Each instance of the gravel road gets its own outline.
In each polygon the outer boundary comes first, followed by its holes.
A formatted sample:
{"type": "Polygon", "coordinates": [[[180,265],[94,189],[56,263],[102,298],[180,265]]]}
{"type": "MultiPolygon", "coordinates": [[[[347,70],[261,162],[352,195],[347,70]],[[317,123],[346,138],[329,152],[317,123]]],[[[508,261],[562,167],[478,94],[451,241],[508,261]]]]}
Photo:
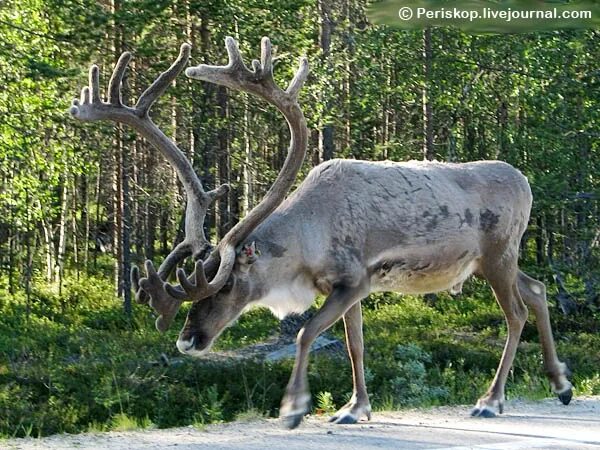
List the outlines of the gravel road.
{"type": "Polygon", "coordinates": [[[326,417],[308,417],[298,429],[292,431],[284,430],[278,420],[261,420],[214,425],[198,430],[191,427],[182,428],[70,435],[57,435],[39,439],[15,439],[0,441],[0,449],[106,449],[115,450],[160,449],[263,450],[340,450],[405,449],[450,449],[454,450],[473,449],[600,449],[600,396],[573,399],[571,405],[564,407],[556,398],[535,402],[511,401],[506,404],[505,414],[492,419],[468,417],[469,407],[444,407],[422,410],[408,410],[393,412],[374,412],[372,421],[351,425],[334,425],[327,422],[326,417]]]}

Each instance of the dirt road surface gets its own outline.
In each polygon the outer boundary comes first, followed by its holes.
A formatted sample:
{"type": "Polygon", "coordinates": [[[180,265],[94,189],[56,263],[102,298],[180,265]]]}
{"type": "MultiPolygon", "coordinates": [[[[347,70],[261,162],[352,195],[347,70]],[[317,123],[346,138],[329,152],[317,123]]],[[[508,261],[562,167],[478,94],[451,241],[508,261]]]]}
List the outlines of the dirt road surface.
{"type": "Polygon", "coordinates": [[[550,449],[555,450],[600,449],[600,396],[573,399],[570,405],[565,407],[556,399],[533,402],[512,401],[507,403],[504,414],[492,419],[468,417],[469,407],[445,407],[423,410],[410,410],[394,412],[375,412],[371,421],[352,425],[334,425],[327,422],[326,417],[308,417],[295,431],[284,430],[278,420],[261,420],[214,425],[198,430],[192,427],[73,435],[57,435],[39,439],[15,439],[0,441],[0,448],[12,449],[99,449],[122,450],[154,449],[269,450],[340,450],[415,449],[463,450],[468,449],[550,449]]]}

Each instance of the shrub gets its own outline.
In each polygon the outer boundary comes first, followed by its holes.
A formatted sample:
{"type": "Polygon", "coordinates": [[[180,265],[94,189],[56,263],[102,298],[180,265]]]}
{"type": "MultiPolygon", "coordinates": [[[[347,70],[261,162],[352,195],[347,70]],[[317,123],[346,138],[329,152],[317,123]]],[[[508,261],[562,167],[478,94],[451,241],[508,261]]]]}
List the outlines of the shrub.
{"type": "MultiPolygon", "coordinates": [[[[111,283],[101,278],[81,276],[80,280],[66,279],[61,293],[53,286],[35,283],[29,305],[23,293],[0,293],[0,436],[36,436],[62,432],[76,432],[131,427],[198,425],[231,420],[244,415],[276,416],[293,364],[292,359],[275,363],[257,361],[196,359],[179,356],[174,344],[187,307],[183,308],[171,330],[164,334],[155,331],[153,315],[148,307],[135,305],[131,319],[124,317],[121,301],[114,297],[111,283]],[[166,366],[161,362],[160,354],[165,353],[172,364],[166,366]]],[[[483,393],[492,379],[503,348],[505,331],[502,315],[486,285],[474,282],[459,299],[441,294],[432,305],[416,297],[385,294],[369,297],[364,307],[365,357],[367,385],[374,409],[447,403],[472,403],[483,393]]],[[[593,317],[581,321],[579,329],[575,319],[564,322],[555,334],[559,354],[574,372],[573,380],[578,393],[598,394],[600,390],[597,369],[600,365],[600,337],[593,317]]],[[[311,358],[308,374],[311,391],[316,394],[314,405],[328,413],[348,401],[352,392],[352,373],[348,358],[317,354],[311,358]]],[[[548,383],[544,376],[537,334],[533,327],[520,346],[507,386],[508,396],[538,397],[551,394],[548,383]]],[[[246,314],[217,341],[217,348],[234,349],[263,340],[278,330],[278,322],[266,310],[255,310],[246,314]]],[[[342,340],[343,327],[341,323],[331,329],[342,340]]]]}
{"type": "Polygon", "coordinates": [[[438,404],[444,401],[448,396],[448,391],[444,388],[440,386],[431,386],[428,379],[426,365],[431,363],[431,355],[424,351],[418,346],[414,344],[398,345],[396,352],[396,365],[397,375],[392,379],[391,384],[394,394],[396,403],[403,406],[411,406],[427,404],[438,404]]]}
{"type": "Polygon", "coordinates": [[[332,414],[336,412],[336,407],[331,393],[326,391],[321,391],[316,396],[316,402],[317,410],[322,414],[332,414]]]}

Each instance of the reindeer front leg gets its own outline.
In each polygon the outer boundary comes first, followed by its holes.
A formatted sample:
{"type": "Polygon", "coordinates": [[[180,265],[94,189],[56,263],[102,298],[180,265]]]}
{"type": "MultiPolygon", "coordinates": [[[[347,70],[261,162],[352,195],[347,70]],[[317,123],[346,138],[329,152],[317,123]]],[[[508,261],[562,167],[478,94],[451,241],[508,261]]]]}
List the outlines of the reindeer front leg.
{"type": "Polygon", "coordinates": [[[364,346],[362,324],[362,317],[361,302],[359,301],[352,306],[343,317],[344,321],[347,347],[352,366],[353,380],[353,394],[351,398],[329,421],[338,424],[350,424],[358,422],[365,415],[370,421],[371,415],[371,407],[367,392],[364,374],[363,358],[364,346]]]}
{"type": "Polygon", "coordinates": [[[295,364],[280,408],[280,416],[286,427],[292,429],[297,427],[305,414],[309,411],[311,398],[308,386],[307,373],[309,350],[315,338],[331,326],[354,305],[367,295],[369,291],[365,281],[353,286],[344,285],[335,287],[321,308],[305,325],[298,334],[295,364]]]}

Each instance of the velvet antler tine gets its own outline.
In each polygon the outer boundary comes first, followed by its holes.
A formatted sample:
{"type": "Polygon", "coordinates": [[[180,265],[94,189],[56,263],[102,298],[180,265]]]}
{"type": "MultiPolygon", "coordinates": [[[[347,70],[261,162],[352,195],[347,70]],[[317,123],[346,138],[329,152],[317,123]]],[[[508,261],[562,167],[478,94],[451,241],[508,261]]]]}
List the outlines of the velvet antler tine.
{"type": "Polygon", "coordinates": [[[224,184],[222,185],[221,185],[217,188],[206,193],[208,197],[210,197],[212,204],[212,201],[223,198],[228,192],[229,192],[230,188],[228,184],[224,184]]]}
{"type": "Polygon", "coordinates": [[[186,291],[185,292],[181,286],[174,286],[170,283],[166,283],[164,287],[165,287],[166,292],[172,297],[179,300],[184,300],[189,299],[189,296],[186,291]]]}
{"type": "Polygon", "coordinates": [[[203,261],[199,260],[195,262],[195,268],[194,272],[195,276],[195,282],[197,286],[208,286],[208,282],[206,276],[204,265],[203,261]]]}
{"type": "Polygon", "coordinates": [[[142,93],[135,107],[142,114],[147,114],[153,104],[159,96],[163,94],[170,84],[183,69],[188,62],[191,50],[191,46],[185,42],[181,46],[179,55],[175,62],[164,72],[160,74],[158,78],[142,93]]]}
{"type": "Polygon", "coordinates": [[[293,97],[293,98],[297,98],[299,92],[303,86],[309,72],[309,67],[307,58],[301,58],[300,60],[299,67],[294,77],[287,88],[286,93],[293,97]]]}
{"type": "Polygon", "coordinates": [[[261,76],[263,72],[262,69],[261,63],[257,60],[255,59],[251,61],[252,70],[257,76],[261,76]]]}
{"type": "Polygon", "coordinates": [[[81,105],[85,105],[90,103],[90,90],[88,86],[84,87],[83,87],[81,91],[80,103],[81,105]]]}
{"type": "Polygon", "coordinates": [[[130,52],[123,52],[120,57],[114,68],[112,75],[109,81],[108,90],[108,103],[115,105],[121,105],[121,85],[125,72],[130,61],[132,56],[130,52]]]}
{"type": "Polygon", "coordinates": [[[89,87],[91,94],[91,102],[94,103],[101,102],[100,90],[99,81],[99,69],[97,65],[91,65],[89,72],[89,87]]]}
{"type": "Polygon", "coordinates": [[[79,111],[80,100],[78,99],[73,99],[72,103],[68,111],[70,112],[68,113],[75,117],[78,115],[79,111]]]}
{"type": "Polygon", "coordinates": [[[180,285],[183,289],[189,295],[193,294],[194,291],[196,287],[192,282],[188,280],[188,277],[184,269],[180,268],[179,268],[176,273],[178,281],[179,281],[180,285]]]}
{"type": "Polygon", "coordinates": [[[151,260],[146,260],[145,263],[145,268],[148,279],[149,278],[157,275],[156,269],[155,269],[154,265],[151,260]]]}
{"type": "Polygon", "coordinates": [[[247,69],[244,63],[237,43],[233,37],[227,36],[225,40],[226,49],[228,54],[229,62],[227,67],[231,69],[239,70],[243,69],[247,69]]]}
{"type": "Polygon", "coordinates": [[[267,37],[263,37],[261,41],[261,62],[263,74],[266,76],[272,76],[273,67],[272,64],[272,48],[270,39],[267,37]]]}

